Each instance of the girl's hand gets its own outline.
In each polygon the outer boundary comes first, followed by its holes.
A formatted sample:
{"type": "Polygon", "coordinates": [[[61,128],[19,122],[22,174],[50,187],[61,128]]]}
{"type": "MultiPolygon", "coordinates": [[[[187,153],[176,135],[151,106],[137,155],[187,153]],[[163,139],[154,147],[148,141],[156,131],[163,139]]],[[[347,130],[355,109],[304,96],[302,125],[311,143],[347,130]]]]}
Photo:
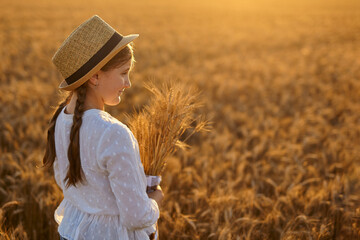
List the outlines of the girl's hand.
{"type": "Polygon", "coordinates": [[[158,185],[156,190],[154,192],[148,193],[149,198],[153,199],[157,202],[158,206],[160,206],[164,197],[163,191],[162,190],[160,186],[158,185]]]}

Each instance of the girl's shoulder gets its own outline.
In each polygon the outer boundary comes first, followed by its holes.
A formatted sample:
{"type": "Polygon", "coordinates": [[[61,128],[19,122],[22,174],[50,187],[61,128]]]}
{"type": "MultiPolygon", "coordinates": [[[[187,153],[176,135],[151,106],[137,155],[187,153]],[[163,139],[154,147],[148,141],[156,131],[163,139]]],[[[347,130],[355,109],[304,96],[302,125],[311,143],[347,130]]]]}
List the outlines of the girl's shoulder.
{"type": "Polygon", "coordinates": [[[94,110],[92,115],[92,119],[88,119],[90,120],[90,124],[94,124],[96,126],[92,126],[95,128],[101,131],[105,134],[106,133],[111,135],[114,134],[131,134],[131,132],[129,128],[123,123],[109,113],[105,111],[99,110],[94,110]]]}
{"type": "MultiPolygon", "coordinates": [[[[98,109],[89,109],[84,112],[82,118],[82,131],[90,132],[88,134],[100,140],[103,139],[108,139],[114,137],[119,137],[119,135],[124,136],[128,138],[133,139],[134,137],[129,128],[123,123],[109,113],[105,111],[98,109]]],[[[62,110],[60,115],[56,121],[58,126],[59,121],[62,122],[67,122],[68,124],[72,124],[74,115],[72,114],[68,114],[64,112],[65,106],[62,110]]]]}
{"type": "Polygon", "coordinates": [[[97,113],[95,117],[97,123],[96,126],[92,126],[93,129],[96,129],[96,134],[98,139],[97,143],[98,145],[98,149],[99,159],[101,159],[102,154],[109,154],[109,151],[113,153],[117,151],[120,151],[119,146],[120,142],[124,148],[128,150],[137,148],[138,143],[134,135],[128,127],[123,123],[113,116],[106,112],[102,111],[97,113]]]}

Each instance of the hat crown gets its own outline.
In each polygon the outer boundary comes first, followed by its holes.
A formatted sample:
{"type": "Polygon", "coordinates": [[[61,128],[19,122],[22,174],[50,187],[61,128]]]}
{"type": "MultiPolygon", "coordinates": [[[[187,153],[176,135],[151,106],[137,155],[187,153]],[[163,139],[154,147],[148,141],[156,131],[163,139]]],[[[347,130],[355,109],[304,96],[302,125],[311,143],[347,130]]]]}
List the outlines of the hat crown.
{"type": "Polygon", "coordinates": [[[71,75],[75,72],[82,66],[103,47],[106,42],[111,38],[116,31],[108,24],[98,16],[95,15],[77,27],[67,38],[53,56],[52,60],[54,64],[58,69],[62,75],[65,79],[71,75]]]}

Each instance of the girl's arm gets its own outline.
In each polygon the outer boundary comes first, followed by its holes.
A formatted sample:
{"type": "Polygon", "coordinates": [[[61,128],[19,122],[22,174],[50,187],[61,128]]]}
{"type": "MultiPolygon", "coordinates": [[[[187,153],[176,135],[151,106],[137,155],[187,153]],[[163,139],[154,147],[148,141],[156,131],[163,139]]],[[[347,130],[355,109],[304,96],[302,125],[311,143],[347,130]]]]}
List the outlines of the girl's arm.
{"type": "Polygon", "coordinates": [[[133,140],[129,129],[125,126],[118,124],[112,124],[104,133],[100,140],[97,151],[98,155],[98,161],[100,168],[107,172],[111,187],[116,199],[117,204],[120,212],[120,218],[123,225],[129,229],[134,230],[148,227],[156,223],[159,217],[159,210],[157,202],[154,200],[149,198],[146,193],[146,186],[141,177],[140,167],[139,154],[136,150],[136,146],[137,142],[133,140]]]}
{"type": "Polygon", "coordinates": [[[58,163],[58,160],[56,156],[55,159],[55,160],[53,164],[53,167],[55,180],[57,184],[60,188],[62,191],[63,189],[62,182],[61,180],[60,171],[58,163]]]}

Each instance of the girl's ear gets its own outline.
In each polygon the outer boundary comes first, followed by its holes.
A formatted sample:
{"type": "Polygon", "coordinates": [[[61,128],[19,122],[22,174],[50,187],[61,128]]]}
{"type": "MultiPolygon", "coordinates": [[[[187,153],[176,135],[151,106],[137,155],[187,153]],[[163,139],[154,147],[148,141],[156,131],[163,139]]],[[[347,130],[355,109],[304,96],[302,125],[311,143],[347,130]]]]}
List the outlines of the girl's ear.
{"type": "Polygon", "coordinates": [[[99,72],[95,73],[89,80],[89,83],[94,86],[97,86],[99,83],[99,72]]]}

